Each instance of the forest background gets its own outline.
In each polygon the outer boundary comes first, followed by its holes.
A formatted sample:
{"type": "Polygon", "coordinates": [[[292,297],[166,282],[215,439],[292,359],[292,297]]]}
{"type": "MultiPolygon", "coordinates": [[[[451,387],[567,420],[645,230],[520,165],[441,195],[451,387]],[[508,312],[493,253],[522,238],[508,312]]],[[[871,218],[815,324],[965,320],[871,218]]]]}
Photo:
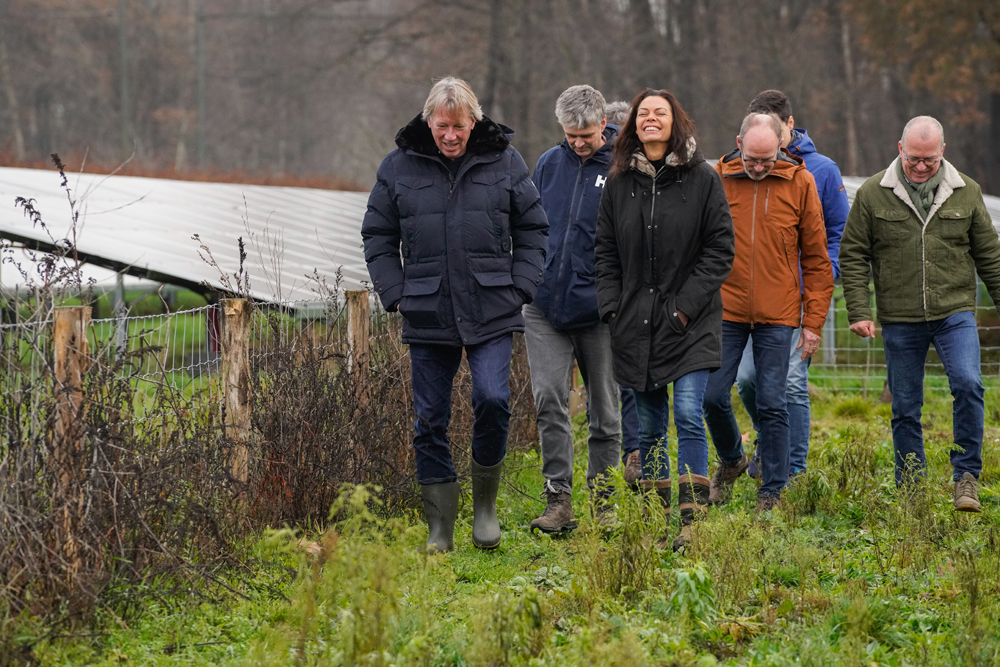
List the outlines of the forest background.
{"type": "Polygon", "coordinates": [[[125,172],[203,179],[222,179],[367,189],[398,128],[419,112],[432,80],[449,74],[467,79],[478,94],[486,115],[516,130],[515,144],[530,165],[562,136],[553,114],[555,97],[570,84],[590,83],[610,100],[629,99],[644,86],[672,88],[698,125],[704,153],[711,159],[730,151],[747,103],[760,90],[775,87],[789,94],[796,119],[847,175],[871,175],[889,164],[904,121],[917,114],[934,114],[945,124],[949,159],[991,193],[1000,195],[1000,4],[992,0],[763,0],[752,2],[713,0],[7,0],[0,4],[0,164],[42,166],[49,153],[58,152],[72,169],[107,170],[132,157],[125,172]]]}

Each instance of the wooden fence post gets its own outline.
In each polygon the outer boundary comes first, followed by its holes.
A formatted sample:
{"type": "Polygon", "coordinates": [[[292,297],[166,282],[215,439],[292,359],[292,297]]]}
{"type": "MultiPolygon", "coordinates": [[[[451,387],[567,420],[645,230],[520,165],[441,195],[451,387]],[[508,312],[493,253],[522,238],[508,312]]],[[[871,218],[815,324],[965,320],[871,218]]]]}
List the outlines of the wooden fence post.
{"type": "Polygon", "coordinates": [[[356,373],[363,378],[368,375],[369,363],[371,320],[371,312],[369,298],[369,293],[365,290],[349,290],[345,292],[347,301],[348,321],[348,367],[351,372],[356,373]]]}
{"type": "Polygon", "coordinates": [[[64,553],[74,572],[79,571],[81,564],[81,555],[75,537],[75,522],[82,508],[83,496],[75,487],[83,477],[83,427],[85,408],[83,401],[83,379],[88,367],[89,357],[89,345],[87,336],[91,315],[91,308],[86,306],[55,307],[53,318],[53,343],[56,401],[55,443],[53,452],[56,464],[61,505],[64,553]],[[79,507],[73,507],[74,501],[79,507]]]}
{"type": "Polygon", "coordinates": [[[248,299],[221,299],[220,306],[222,313],[220,332],[221,354],[221,369],[225,434],[236,444],[229,462],[233,476],[242,482],[247,482],[249,473],[249,456],[248,445],[251,429],[249,362],[252,304],[248,299]]]}

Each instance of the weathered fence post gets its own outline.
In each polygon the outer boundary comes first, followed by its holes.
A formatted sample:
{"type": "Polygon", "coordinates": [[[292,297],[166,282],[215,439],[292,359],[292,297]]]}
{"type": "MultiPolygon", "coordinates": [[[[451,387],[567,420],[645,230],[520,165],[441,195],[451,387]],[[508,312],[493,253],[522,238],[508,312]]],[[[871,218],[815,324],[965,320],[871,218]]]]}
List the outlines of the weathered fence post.
{"type": "Polygon", "coordinates": [[[349,290],[345,292],[347,301],[348,321],[348,367],[351,372],[357,374],[361,379],[368,376],[369,362],[371,322],[371,311],[368,292],[364,290],[349,290]]]}
{"type": "Polygon", "coordinates": [[[836,367],[836,302],[832,298],[828,314],[823,327],[823,334],[821,342],[823,364],[830,366],[836,367]]]}
{"type": "Polygon", "coordinates": [[[83,497],[75,487],[83,477],[83,428],[85,408],[83,404],[83,379],[88,367],[89,349],[87,334],[91,316],[91,308],[85,306],[55,307],[53,319],[53,344],[56,402],[55,442],[53,452],[56,464],[59,488],[58,497],[61,502],[64,553],[74,572],[79,571],[81,564],[81,555],[75,537],[75,522],[82,507],[83,497]]]}
{"type": "Polygon", "coordinates": [[[113,312],[115,321],[115,361],[121,360],[126,351],[128,330],[127,309],[123,278],[123,274],[119,273],[116,278],[116,282],[112,295],[113,312]]]}
{"type": "Polygon", "coordinates": [[[248,299],[221,299],[220,304],[222,315],[220,331],[221,355],[221,370],[225,433],[235,444],[229,463],[233,476],[244,483],[248,480],[249,442],[251,429],[250,390],[249,374],[250,370],[249,356],[252,304],[248,299]]]}

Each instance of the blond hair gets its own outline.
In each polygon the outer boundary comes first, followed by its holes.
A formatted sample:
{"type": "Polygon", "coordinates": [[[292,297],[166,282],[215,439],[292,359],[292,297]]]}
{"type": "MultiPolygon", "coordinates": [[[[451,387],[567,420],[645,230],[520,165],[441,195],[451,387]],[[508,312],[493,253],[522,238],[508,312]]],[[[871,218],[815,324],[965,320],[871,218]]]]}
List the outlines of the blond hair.
{"type": "Polygon", "coordinates": [[[465,113],[477,121],[482,119],[483,113],[476,96],[466,81],[452,77],[445,77],[434,84],[425,102],[421,118],[426,121],[439,110],[445,110],[455,117],[465,113]]]}

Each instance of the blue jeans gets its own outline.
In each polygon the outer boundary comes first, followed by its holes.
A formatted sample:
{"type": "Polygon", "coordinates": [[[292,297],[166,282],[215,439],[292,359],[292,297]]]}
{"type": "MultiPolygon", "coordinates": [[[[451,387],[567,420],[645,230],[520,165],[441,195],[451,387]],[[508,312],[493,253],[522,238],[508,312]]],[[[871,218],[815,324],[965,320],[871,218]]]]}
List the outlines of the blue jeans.
{"type": "Polygon", "coordinates": [[[634,390],[626,387],[620,387],[622,441],[622,459],[623,463],[631,452],[639,449],[639,435],[640,427],[634,390]]]}
{"type": "Polygon", "coordinates": [[[760,452],[762,484],[758,492],[759,496],[778,497],[788,480],[789,430],[786,403],[786,389],[789,357],[788,350],[795,328],[781,325],[755,324],[751,330],[751,324],[723,321],[722,328],[723,338],[721,367],[710,375],[704,398],[705,418],[719,457],[727,464],[736,464],[743,457],[742,438],[731,404],[731,391],[743,353],[752,332],[752,348],[756,371],[756,408],[761,429],[757,447],[760,452]]]}
{"type": "Polygon", "coordinates": [[[884,323],[882,327],[889,386],[892,396],[892,427],[895,456],[895,478],[898,485],[909,475],[921,477],[927,468],[920,420],[924,396],[923,387],[925,366],[929,345],[933,344],[944,365],[953,399],[953,434],[956,447],[950,454],[954,480],[958,480],[967,471],[978,479],[982,468],[981,454],[984,423],[984,389],[981,378],[979,337],[973,312],[965,311],[940,320],[915,323],[884,323]]]}
{"type": "MultiPolygon", "coordinates": [[[[423,484],[457,482],[457,473],[452,460],[448,436],[448,428],[451,416],[453,382],[462,358],[462,347],[441,345],[411,344],[409,350],[411,362],[411,377],[416,418],[414,444],[418,483],[423,484]]],[[[508,402],[510,392],[508,384],[512,352],[512,334],[508,333],[480,344],[465,347],[472,378],[472,402],[474,417],[471,447],[474,460],[483,467],[490,467],[502,461],[505,456],[510,414],[508,402]]]]}
{"type": "MultiPolygon", "coordinates": [[[[789,425],[789,474],[796,474],[804,472],[806,467],[810,435],[810,403],[808,387],[808,372],[812,357],[802,360],[801,349],[796,349],[801,335],[801,329],[796,329],[792,337],[787,378],[786,403],[789,425]]],[[[737,375],[737,387],[744,406],[752,420],[755,431],[760,434],[760,423],[756,407],[756,374],[753,359],[752,346],[746,346],[737,375]]]]}
{"type": "MultiPolygon", "coordinates": [[[[707,476],[708,462],[708,448],[703,418],[703,400],[710,373],[706,370],[690,372],[674,381],[674,415],[678,438],[677,466],[680,475],[691,474],[707,476]]],[[[634,391],[640,426],[639,449],[641,453],[644,479],[651,480],[670,478],[669,457],[667,453],[667,427],[669,423],[669,403],[668,386],[649,391],[634,391]],[[654,451],[661,442],[663,446],[658,456],[654,451]]]]}

